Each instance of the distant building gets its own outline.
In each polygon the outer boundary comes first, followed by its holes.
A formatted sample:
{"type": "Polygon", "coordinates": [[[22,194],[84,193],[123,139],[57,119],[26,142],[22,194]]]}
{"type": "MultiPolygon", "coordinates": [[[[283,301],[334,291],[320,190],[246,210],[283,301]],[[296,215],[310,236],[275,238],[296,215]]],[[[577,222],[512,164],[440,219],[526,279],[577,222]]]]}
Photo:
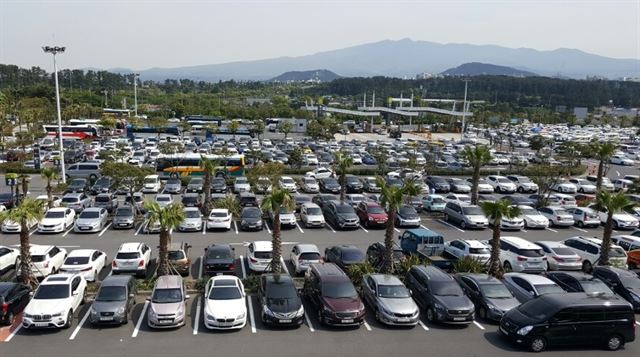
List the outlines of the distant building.
{"type": "Polygon", "coordinates": [[[274,123],[278,123],[275,125],[280,125],[284,122],[289,122],[292,124],[292,128],[291,133],[306,133],[307,129],[307,119],[301,118],[270,118],[266,120],[268,124],[270,122],[274,123]]]}
{"type": "Polygon", "coordinates": [[[586,119],[588,115],[588,108],[584,107],[574,107],[573,114],[575,116],[577,120],[582,121],[586,119]]]}
{"type": "Polygon", "coordinates": [[[435,76],[431,73],[425,72],[421,73],[420,73],[415,76],[415,79],[419,80],[424,79],[429,79],[434,77],[435,76]]]}
{"type": "Polygon", "coordinates": [[[555,112],[560,113],[564,113],[568,110],[567,109],[566,105],[557,105],[555,108],[555,112]]]}

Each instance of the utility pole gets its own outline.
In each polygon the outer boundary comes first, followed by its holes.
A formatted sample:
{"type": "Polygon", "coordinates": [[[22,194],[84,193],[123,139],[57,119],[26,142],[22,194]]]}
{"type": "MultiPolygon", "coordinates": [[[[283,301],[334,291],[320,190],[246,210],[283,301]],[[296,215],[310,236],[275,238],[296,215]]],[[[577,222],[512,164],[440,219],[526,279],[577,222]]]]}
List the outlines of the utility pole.
{"type": "Polygon", "coordinates": [[[102,92],[104,95],[105,96],[104,105],[105,108],[108,108],[108,103],[107,99],[108,91],[109,90],[105,89],[102,92]]]}
{"type": "Polygon", "coordinates": [[[56,59],[56,55],[59,53],[64,53],[66,48],[67,47],[52,46],[54,47],[46,46],[41,47],[45,53],[50,53],[53,55],[54,71],[55,84],[56,96],[57,116],[58,122],[58,130],[59,146],[60,156],[61,178],[63,183],[66,183],[66,179],[64,158],[63,137],[62,133],[61,114],[60,100],[59,87],[57,66],[56,59]]]}
{"type": "Polygon", "coordinates": [[[464,79],[465,85],[464,98],[463,103],[462,120],[461,135],[460,140],[462,140],[464,136],[465,124],[466,113],[467,107],[467,92],[469,79],[464,79]]]}
{"type": "Polygon", "coordinates": [[[137,79],[140,75],[141,74],[134,73],[133,77],[134,85],[134,115],[137,119],[138,115],[138,111],[137,92],[137,79]]]}

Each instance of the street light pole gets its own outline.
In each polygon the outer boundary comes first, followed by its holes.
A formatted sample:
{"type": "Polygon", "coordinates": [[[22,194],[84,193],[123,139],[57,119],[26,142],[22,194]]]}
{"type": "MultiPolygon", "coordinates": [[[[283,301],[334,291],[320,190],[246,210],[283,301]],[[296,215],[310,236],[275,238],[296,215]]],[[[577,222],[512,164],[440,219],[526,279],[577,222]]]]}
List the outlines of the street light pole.
{"type": "Polygon", "coordinates": [[[66,47],[51,46],[43,46],[42,48],[45,53],[51,53],[53,56],[56,99],[57,108],[58,130],[59,144],[60,156],[61,178],[63,183],[66,183],[65,165],[64,158],[63,138],[62,131],[61,114],[60,99],[58,77],[57,65],[56,60],[56,54],[65,52],[66,47]]]}
{"type": "Polygon", "coordinates": [[[465,125],[465,121],[467,104],[467,90],[469,79],[465,79],[464,81],[465,83],[465,87],[463,104],[462,117],[461,137],[461,140],[463,140],[464,136],[465,125]]]}
{"type": "Polygon", "coordinates": [[[136,118],[138,117],[138,113],[137,94],[137,79],[139,76],[139,74],[135,73],[133,78],[134,80],[134,114],[136,118]]]}

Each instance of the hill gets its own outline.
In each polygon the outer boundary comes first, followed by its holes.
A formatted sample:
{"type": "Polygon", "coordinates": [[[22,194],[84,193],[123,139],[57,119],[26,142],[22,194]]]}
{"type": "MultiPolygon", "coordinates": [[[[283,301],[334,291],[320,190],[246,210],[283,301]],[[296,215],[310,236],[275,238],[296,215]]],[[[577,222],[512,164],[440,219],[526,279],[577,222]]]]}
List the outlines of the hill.
{"type": "Polygon", "coordinates": [[[269,80],[273,82],[328,82],[342,77],[331,71],[324,69],[319,70],[295,71],[289,71],[282,74],[269,80]]]}
{"type": "Polygon", "coordinates": [[[473,62],[471,63],[466,63],[454,68],[451,68],[441,73],[442,75],[449,76],[469,76],[492,75],[497,75],[517,77],[523,77],[538,76],[535,73],[506,66],[502,66],[484,63],[473,62]]]}

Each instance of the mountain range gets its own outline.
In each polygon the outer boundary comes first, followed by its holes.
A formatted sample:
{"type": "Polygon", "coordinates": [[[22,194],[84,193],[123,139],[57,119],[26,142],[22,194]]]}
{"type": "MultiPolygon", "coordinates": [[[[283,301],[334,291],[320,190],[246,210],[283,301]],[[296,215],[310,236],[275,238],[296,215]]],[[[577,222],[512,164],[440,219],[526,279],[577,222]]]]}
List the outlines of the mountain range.
{"type": "MultiPolygon", "coordinates": [[[[401,40],[387,40],[296,57],[281,57],[268,59],[172,68],[153,68],[139,71],[143,80],[186,79],[213,81],[233,79],[238,80],[268,80],[286,72],[295,71],[307,71],[318,68],[323,68],[347,77],[366,77],[375,76],[408,77],[412,78],[419,73],[440,73],[450,68],[469,62],[489,63],[500,66],[506,66],[544,76],[575,78],[584,78],[588,76],[599,76],[614,79],[622,77],[640,77],[640,59],[618,59],[587,53],[580,50],[563,48],[547,51],[524,48],[510,48],[494,45],[448,44],[403,39],[401,40]]],[[[112,71],[123,73],[131,71],[120,68],[112,71]]]]}

